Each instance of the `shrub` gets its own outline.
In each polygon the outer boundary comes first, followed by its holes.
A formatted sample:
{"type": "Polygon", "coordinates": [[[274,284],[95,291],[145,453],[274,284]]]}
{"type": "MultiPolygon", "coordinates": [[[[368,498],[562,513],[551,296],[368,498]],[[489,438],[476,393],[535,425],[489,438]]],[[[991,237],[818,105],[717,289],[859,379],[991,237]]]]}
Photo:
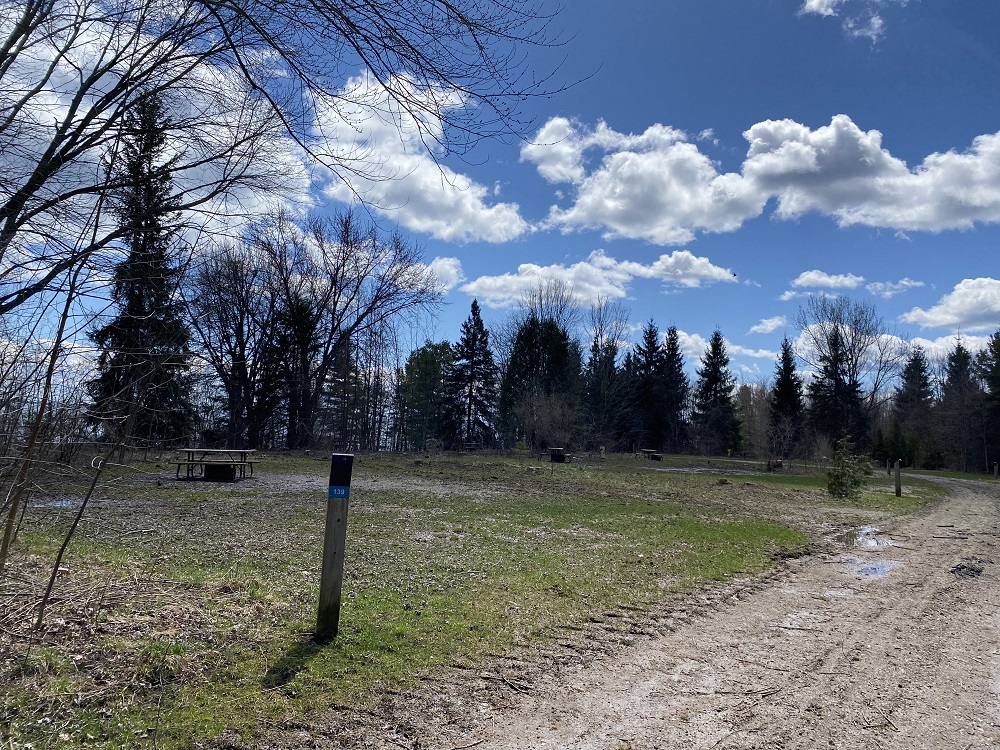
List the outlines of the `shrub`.
{"type": "Polygon", "coordinates": [[[829,495],[839,498],[855,498],[861,496],[861,490],[865,482],[865,477],[871,474],[871,466],[865,457],[853,454],[853,446],[849,440],[843,439],[838,441],[832,464],[827,473],[827,487],[829,495]]]}

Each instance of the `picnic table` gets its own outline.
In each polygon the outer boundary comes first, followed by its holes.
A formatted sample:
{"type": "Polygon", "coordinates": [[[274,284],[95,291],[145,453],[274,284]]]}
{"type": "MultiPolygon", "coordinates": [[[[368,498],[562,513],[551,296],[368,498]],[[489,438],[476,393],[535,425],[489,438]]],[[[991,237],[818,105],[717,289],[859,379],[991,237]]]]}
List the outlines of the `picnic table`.
{"type": "Polygon", "coordinates": [[[645,457],[650,460],[654,460],[658,461],[662,460],[662,454],[658,452],[654,449],[640,449],[640,453],[645,457]]]}
{"type": "Polygon", "coordinates": [[[183,448],[178,451],[184,455],[184,459],[176,462],[177,470],[176,475],[178,479],[193,479],[200,478],[206,481],[227,481],[232,482],[253,475],[255,461],[252,457],[256,451],[252,449],[220,449],[198,448],[183,448]],[[185,476],[180,476],[183,467],[185,476]]]}

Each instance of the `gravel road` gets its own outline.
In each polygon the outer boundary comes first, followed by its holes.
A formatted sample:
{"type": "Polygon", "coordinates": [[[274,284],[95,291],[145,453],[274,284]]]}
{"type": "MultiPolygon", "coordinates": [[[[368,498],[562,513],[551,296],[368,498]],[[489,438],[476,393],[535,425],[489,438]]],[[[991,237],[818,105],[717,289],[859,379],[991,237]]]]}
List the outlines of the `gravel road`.
{"type": "Polygon", "coordinates": [[[962,750],[1000,746],[1000,596],[995,561],[1000,533],[999,492],[990,484],[952,481],[949,498],[928,513],[884,529],[866,529],[842,539],[844,551],[792,561],[789,573],[776,583],[663,636],[637,644],[621,655],[543,678],[512,712],[490,714],[469,741],[481,750],[540,748],[643,750],[658,748],[878,748],[962,750]]]}

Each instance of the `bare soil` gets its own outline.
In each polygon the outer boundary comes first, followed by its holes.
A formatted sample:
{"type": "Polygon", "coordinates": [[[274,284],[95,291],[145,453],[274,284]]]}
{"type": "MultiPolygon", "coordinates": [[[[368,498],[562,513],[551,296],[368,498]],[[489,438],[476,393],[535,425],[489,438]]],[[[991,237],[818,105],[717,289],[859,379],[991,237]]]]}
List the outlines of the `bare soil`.
{"type": "Polygon", "coordinates": [[[662,612],[653,622],[647,614],[614,610],[532,654],[498,655],[488,668],[455,664],[442,673],[425,677],[421,690],[390,696],[375,710],[336,709],[303,723],[281,726],[262,746],[288,748],[416,748],[493,750],[549,748],[644,750],[675,748],[843,748],[967,750],[1000,746],[1000,589],[996,564],[1000,539],[1000,489],[989,483],[950,480],[948,497],[924,513],[848,534],[830,534],[819,553],[789,561],[769,577],[731,583],[662,612]]]}

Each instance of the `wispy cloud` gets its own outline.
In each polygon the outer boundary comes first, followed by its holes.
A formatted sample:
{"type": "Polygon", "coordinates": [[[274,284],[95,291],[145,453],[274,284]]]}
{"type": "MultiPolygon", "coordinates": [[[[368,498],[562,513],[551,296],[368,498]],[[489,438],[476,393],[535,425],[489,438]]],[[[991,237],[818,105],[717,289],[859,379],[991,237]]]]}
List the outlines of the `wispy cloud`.
{"type": "Polygon", "coordinates": [[[919,288],[925,286],[924,282],[912,280],[907,277],[896,282],[874,282],[866,285],[867,291],[874,295],[885,299],[889,299],[897,295],[915,288],[919,288]]]}
{"type": "Polygon", "coordinates": [[[893,1],[898,6],[905,6],[909,0],[805,0],[799,11],[800,15],[816,15],[828,18],[841,16],[841,11],[845,13],[842,28],[848,37],[867,39],[874,45],[885,35],[886,23],[877,10],[893,1]]]}
{"type": "Polygon", "coordinates": [[[748,333],[766,334],[770,333],[782,327],[787,325],[787,318],[784,316],[776,316],[769,318],[760,320],[760,322],[750,328],[748,333]]]}

